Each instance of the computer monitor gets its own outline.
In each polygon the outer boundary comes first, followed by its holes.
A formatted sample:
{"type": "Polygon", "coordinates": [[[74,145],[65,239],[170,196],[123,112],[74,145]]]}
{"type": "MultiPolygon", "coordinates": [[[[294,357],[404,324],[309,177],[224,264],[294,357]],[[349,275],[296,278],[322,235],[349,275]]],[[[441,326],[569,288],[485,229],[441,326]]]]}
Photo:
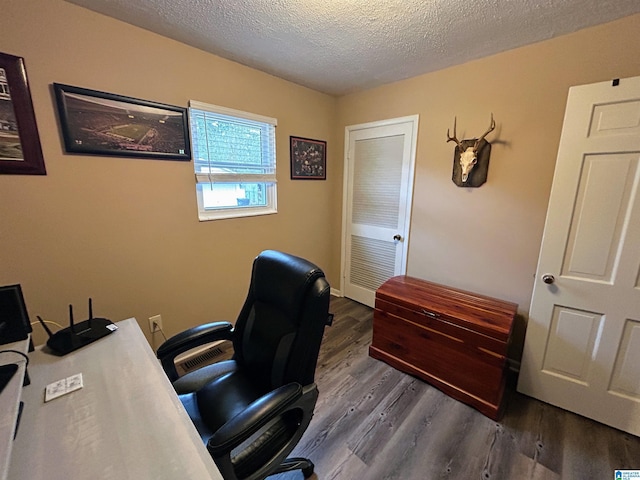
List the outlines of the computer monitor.
{"type": "Polygon", "coordinates": [[[32,329],[23,296],[21,286],[18,284],[0,287],[0,344],[5,344],[27,339],[32,329]]]}

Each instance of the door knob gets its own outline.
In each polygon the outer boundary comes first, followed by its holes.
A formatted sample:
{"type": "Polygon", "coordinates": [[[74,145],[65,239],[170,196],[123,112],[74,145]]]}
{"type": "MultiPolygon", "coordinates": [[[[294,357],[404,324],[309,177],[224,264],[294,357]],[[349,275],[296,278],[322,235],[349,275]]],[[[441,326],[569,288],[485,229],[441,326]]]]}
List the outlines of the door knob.
{"type": "Polygon", "coordinates": [[[542,279],[545,284],[552,284],[555,282],[555,278],[553,275],[549,274],[546,274],[542,276],[542,279]]]}
{"type": "Polygon", "coordinates": [[[401,235],[400,234],[396,234],[395,236],[394,234],[393,240],[397,241],[401,241],[402,239],[401,235]]]}

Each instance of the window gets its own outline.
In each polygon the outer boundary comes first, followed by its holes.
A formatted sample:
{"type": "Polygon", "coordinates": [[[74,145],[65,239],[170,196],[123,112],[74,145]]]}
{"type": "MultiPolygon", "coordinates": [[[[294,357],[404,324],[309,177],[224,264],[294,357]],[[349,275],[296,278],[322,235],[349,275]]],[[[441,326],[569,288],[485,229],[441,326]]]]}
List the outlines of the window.
{"type": "Polygon", "coordinates": [[[199,102],[191,100],[189,111],[199,217],[200,221],[277,213],[275,143],[275,135],[276,119],[199,102]]]}

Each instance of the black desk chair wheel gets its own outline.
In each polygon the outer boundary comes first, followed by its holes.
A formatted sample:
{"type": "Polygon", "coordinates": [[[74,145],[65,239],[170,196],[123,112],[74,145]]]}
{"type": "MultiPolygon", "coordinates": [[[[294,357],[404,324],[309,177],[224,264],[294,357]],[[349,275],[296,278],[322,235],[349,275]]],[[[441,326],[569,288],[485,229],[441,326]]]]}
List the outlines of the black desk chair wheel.
{"type": "Polygon", "coordinates": [[[234,326],[227,322],[217,322],[198,326],[176,335],[161,345],[156,354],[224,478],[228,480],[242,479],[247,480],[261,479],[273,474],[300,469],[306,479],[313,474],[314,464],[308,459],[287,457],[299,441],[310,422],[318,395],[314,377],[317,360],[325,325],[330,323],[329,306],[330,288],[321,269],[306,260],[280,252],[268,250],[263,252],[254,260],[250,288],[243,307],[234,326]],[[234,350],[234,358],[207,366],[178,378],[174,360],[179,355],[197,346],[220,340],[232,340],[234,350]]]}

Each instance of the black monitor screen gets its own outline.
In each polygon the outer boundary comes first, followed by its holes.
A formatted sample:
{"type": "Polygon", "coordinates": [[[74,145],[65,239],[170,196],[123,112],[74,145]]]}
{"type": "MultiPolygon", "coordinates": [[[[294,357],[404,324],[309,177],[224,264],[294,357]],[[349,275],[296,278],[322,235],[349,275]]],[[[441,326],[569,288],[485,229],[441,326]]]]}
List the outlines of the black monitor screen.
{"type": "Polygon", "coordinates": [[[0,344],[4,344],[26,339],[32,330],[20,285],[0,286],[0,344]]]}

